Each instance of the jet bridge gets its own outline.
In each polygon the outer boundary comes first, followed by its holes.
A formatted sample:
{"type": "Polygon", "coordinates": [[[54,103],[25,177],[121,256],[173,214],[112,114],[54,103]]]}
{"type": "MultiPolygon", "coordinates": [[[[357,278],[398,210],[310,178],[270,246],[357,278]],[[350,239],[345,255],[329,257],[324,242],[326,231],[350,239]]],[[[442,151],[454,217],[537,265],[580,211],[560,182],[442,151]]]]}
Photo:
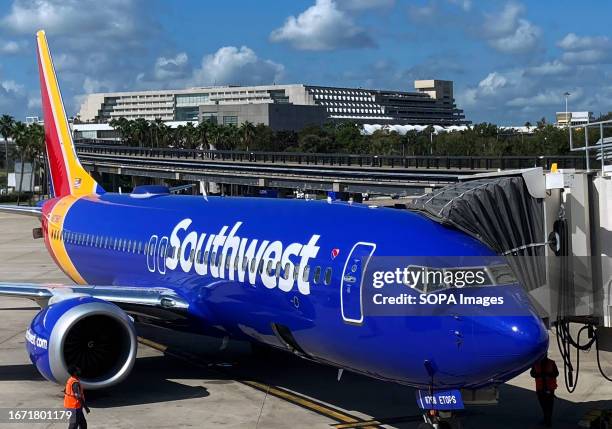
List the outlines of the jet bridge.
{"type": "MultiPolygon", "coordinates": [[[[573,363],[570,357],[571,347],[585,350],[593,346],[598,350],[612,351],[612,202],[612,168],[603,165],[599,171],[557,170],[546,172],[538,168],[466,176],[459,182],[419,197],[405,208],[419,212],[443,224],[457,228],[482,241],[499,254],[505,255],[517,276],[528,291],[537,310],[545,322],[554,329],[564,362],[566,385],[571,392],[575,388],[573,363]]],[[[603,376],[608,378],[600,367],[603,376]]]]}

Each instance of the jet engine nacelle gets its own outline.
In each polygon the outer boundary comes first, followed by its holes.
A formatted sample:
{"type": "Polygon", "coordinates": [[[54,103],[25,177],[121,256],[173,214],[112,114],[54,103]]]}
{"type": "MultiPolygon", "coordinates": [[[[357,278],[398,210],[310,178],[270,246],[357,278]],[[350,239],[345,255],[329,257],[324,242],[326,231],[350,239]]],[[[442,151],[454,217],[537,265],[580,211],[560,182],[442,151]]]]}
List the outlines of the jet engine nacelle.
{"type": "Polygon", "coordinates": [[[137,349],[137,340],[133,323],[129,316],[115,304],[92,297],[73,294],[61,298],[40,311],[34,318],[26,334],[26,347],[32,362],[46,379],[63,385],[69,377],[68,368],[73,365],[78,366],[81,371],[81,384],[88,389],[97,389],[109,387],[123,380],[130,372],[135,361],[137,349]]]}

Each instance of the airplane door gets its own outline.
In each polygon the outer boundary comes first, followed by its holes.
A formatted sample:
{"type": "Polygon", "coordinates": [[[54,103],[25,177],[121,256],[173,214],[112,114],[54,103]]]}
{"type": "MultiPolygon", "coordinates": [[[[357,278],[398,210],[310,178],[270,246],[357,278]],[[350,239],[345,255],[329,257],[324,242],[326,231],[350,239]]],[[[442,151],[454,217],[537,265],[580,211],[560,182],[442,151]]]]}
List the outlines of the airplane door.
{"type": "Polygon", "coordinates": [[[349,254],[345,263],[342,274],[340,292],[341,311],[343,320],[349,323],[361,324],[363,320],[362,285],[363,281],[363,274],[376,247],[374,243],[359,242],[354,245],[349,254]]]}
{"type": "Polygon", "coordinates": [[[156,252],[158,240],[158,235],[153,235],[150,239],[148,244],[147,251],[147,267],[150,272],[155,272],[156,268],[156,252]]]}
{"type": "Polygon", "coordinates": [[[166,255],[168,248],[168,236],[163,236],[159,241],[158,249],[157,254],[158,252],[157,269],[160,274],[165,274],[166,270],[166,255]]]}

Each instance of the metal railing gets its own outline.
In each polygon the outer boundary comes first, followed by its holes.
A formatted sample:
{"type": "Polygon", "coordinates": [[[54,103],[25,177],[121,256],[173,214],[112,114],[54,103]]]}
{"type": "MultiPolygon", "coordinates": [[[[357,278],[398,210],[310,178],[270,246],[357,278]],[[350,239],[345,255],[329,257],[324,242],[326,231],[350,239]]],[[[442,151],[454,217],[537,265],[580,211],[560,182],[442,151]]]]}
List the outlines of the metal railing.
{"type": "Polygon", "coordinates": [[[326,153],[269,152],[160,148],[135,147],[129,146],[85,143],[78,141],[76,145],[77,152],[81,154],[91,154],[153,158],[188,159],[210,161],[254,163],[266,163],[286,165],[338,166],[345,167],[387,168],[410,169],[483,170],[500,170],[540,167],[549,170],[554,162],[561,168],[588,169],[589,159],[573,155],[547,156],[413,156],[389,155],[370,155],[326,153]]]}
{"type": "Polygon", "coordinates": [[[569,125],[569,130],[570,150],[574,152],[584,152],[585,169],[590,172],[592,159],[591,153],[592,151],[596,153],[595,159],[600,162],[600,169],[603,177],[605,170],[605,160],[612,157],[612,132],[610,137],[605,137],[605,130],[612,127],[612,120],[601,121],[576,125],[569,125]],[[579,130],[584,129],[584,146],[575,146],[575,141],[574,130],[579,130]],[[589,144],[589,131],[594,128],[599,130],[599,140],[594,144],[589,144]]]}

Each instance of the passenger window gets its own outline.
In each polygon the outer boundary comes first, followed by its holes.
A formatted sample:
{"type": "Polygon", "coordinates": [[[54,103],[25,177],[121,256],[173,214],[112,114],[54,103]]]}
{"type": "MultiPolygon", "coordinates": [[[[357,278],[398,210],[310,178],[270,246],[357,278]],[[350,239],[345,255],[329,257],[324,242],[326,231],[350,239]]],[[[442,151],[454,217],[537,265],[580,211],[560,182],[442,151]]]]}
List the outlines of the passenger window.
{"type": "Polygon", "coordinates": [[[227,254],[225,257],[225,269],[228,270],[229,270],[230,264],[230,258],[227,257],[227,254]]]}
{"type": "Polygon", "coordinates": [[[212,252],[211,257],[211,266],[216,267],[217,267],[216,262],[216,254],[217,256],[216,252],[212,252]]]}
{"type": "Polygon", "coordinates": [[[142,250],[142,242],[138,241],[138,244],[137,253],[140,254],[142,250]]]}
{"type": "Polygon", "coordinates": [[[260,275],[263,273],[264,264],[263,259],[261,259],[258,267],[258,271],[260,275]]]}
{"type": "Polygon", "coordinates": [[[238,271],[239,261],[239,259],[236,255],[234,258],[234,266],[233,271],[238,271]]]}
{"type": "Polygon", "coordinates": [[[272,272],[272,260],[269,260],[266,267],[266,272],[268,276],[270,276],[272,272]]]}
{"type": "Polygon", "coordinates": [[[192,248],[190,252],[190,256],[189,258],[190,262],[193,262],[195,257],[195,250],[193,249],[192,248]]]}
{"type": "Polygon", "coordinates": [[[318,265],[315,269],[314,275],[314,279],[313,279],[315,284],[319,283],[321,274],[321,267],[319,266],[318,265]]]}
{"type": "Polygon", "coordinates": [[[251,260],[251,265],[250,269],[251,273],[254,273],[256,268],[256,260],[254,259],[251,260]]]}
{"type": "Polygon", "coordinates": [[[280,276],[281,268],[281,264],[279,260],[276,265],[275,273],[275,277],[278,279],[280,276]]]}
{"type": "Polygon", "coordinates": [[[248,259],[246,256],[244,258],[243,256],[242,272],[247,271],[248,263],[248,259]]]}
{"type": "Polygon", "coordinates": [[[294,281],[297,281],[299,275],[300,265],[298,264],[296,264],[294,268],[294,281]]]}
{"type": "Polygon", "coordinates": [[[309,277],[310,271],[310,267],[311,266],[307,265],[304,267],[303,276],[303,281],[307,282],[309,277]]]}
{"type": "Polygon", "coordinates": [[[149,243],[147,243],[149,242],[145,243],[144,248],[144,253],[145,255],[148,254],[149,243]]]}
{"type": "Polygon", "coordinates": [[[328,286],[331,282],[332,274],[332,268],[330,267],[328,267],[325,272],[324,284],[328,286]]]}
{"type": "Polygon", "coordinates": [[[286,281],[289,277],[289,273],[291,265],[290,263],[286,263],[284,268],[283,277],[286,281]]]}

